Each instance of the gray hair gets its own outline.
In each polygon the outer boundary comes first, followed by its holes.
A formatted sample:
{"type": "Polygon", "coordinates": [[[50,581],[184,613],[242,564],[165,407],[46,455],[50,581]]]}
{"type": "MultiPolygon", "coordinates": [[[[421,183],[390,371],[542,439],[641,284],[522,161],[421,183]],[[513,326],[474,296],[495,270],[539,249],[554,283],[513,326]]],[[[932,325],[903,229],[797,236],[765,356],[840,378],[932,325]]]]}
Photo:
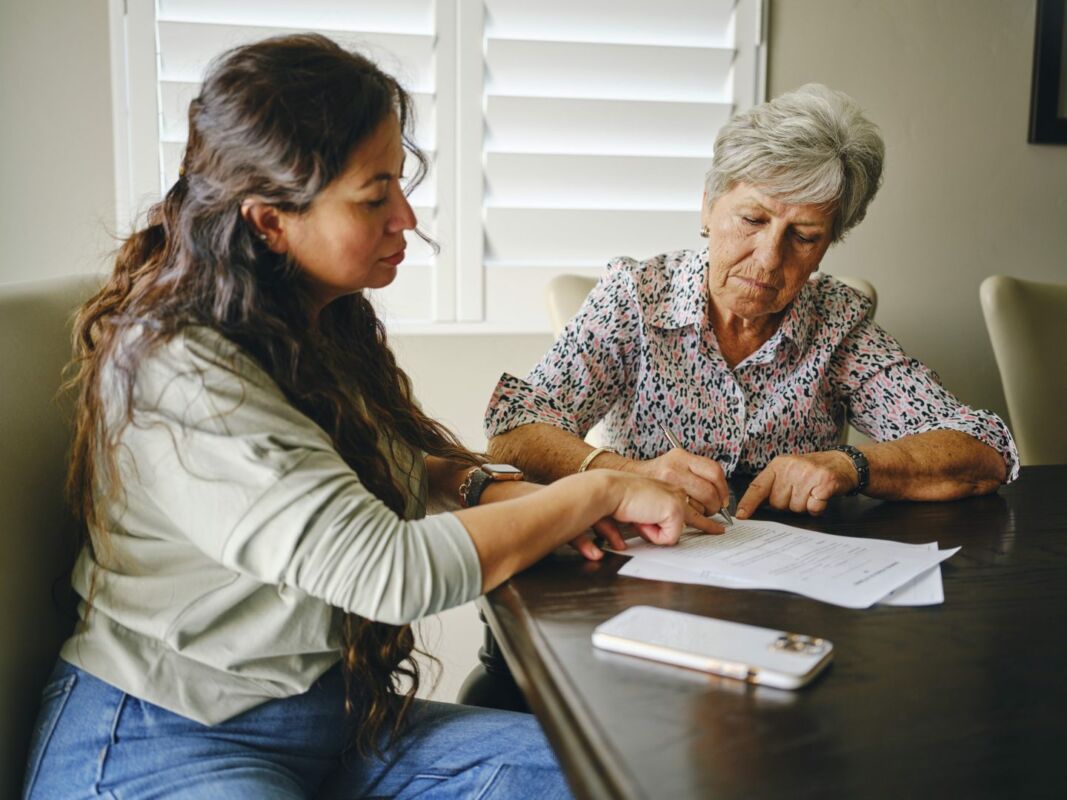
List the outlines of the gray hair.
{"type": "Polygon", "coordinates": [[[824,204],[836,207],[832,241],[838,241],[865,217],[867,207],[880,186],[884,157],[884,143],[877,129],[849,96],[814,82],[774,98],[732,118],[717,135],[712,165],[705,182],[708,206],[742,181],[781,201],[799,204],[824,204]]]}

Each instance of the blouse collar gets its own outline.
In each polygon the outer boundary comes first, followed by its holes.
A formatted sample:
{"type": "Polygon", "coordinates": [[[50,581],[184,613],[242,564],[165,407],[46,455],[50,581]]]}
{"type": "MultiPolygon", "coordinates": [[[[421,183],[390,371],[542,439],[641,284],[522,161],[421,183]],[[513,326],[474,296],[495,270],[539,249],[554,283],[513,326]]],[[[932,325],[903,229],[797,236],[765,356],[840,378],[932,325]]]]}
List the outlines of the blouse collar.
{"type": "MultiPolygon", "coordinates": [[[[642,291],[647,324],[667,330],[693,326],[702,328],[707,324],[708,304],[706,284],[708,267],[707,250],[682,251],[672,265],[669,258],[665,263],[666,279],[656,287],[642,287],[642,291]]],[[[804,350],[809,341],[817,282],[823,279],[817,272],[801,289],[797,296],[787,309],[778,329],[769,341],[789,340],[800,350],[804,350]]]]}

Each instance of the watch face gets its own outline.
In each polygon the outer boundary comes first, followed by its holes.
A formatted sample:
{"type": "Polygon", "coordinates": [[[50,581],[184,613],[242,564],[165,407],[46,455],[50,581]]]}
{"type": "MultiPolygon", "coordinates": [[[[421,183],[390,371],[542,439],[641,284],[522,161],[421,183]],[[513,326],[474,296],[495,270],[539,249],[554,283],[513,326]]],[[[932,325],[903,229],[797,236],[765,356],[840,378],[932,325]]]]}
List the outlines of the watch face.
{"type": "Polygon", "coordinates": [[[523,475],[521,470],[511,465],[505,464],[484,464],[480,468],[496,480],[521,480],[523,475]]]}

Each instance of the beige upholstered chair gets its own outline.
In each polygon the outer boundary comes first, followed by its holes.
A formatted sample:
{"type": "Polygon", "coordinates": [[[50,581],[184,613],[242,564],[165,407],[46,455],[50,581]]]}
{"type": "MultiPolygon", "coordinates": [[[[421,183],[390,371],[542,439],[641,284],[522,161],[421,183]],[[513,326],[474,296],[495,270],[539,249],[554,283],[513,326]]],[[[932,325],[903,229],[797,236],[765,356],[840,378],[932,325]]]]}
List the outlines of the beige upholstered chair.
{"type": "Polygon", "coordinates": [[[1067,284],[1043,283],[997,275],[983,280],[980,289],[980,300],[999,371],[1022,465],[1067,463],[1067,424],[1063,410],[1064,399],[1067,395],[1067,348],[1063,345],[1067,334],[1067,284]]]}
{"type": "MultiPolygon", "coordinates": [[[[566,324],[579,310],[583,302],[596,283],[596,279],[577,275],[562,275],[550,280],[546,290],[547,308],[554,335],[558,337],[566,324]]],[[[877,292],[871,283],[861,278],[842,276],[836,276],[839,280],[868,297],[873,302],[869,316],[873,319],[877,306],[877,292]]],[[[867,440],[860,434],[847,425],[842,428],[841,442],[850,441],[854,443],[867,440]]],[[[598,446],[604,442],[600,422],[590,430],[586,438],[587,443],[598,446]]]]}
{"type": "Polygon", "coordinates": [[[558,337],[569,320],[575,316],[584,301],[597,282],[595,278],[576,275],[560,275],[551,280],[546,289],[546,299],[549,318],[554,336],[558,337]]]}
{"type": "Polygon", "coordinates": [[[95,284],[81,277],[36,283],[0,285],[0,518],[4,524],[0,533],[0,797],[18,797],[31,730],[42,687],[73,620],[69,586],[69,574],[78,538],[63,498],[69,432],[67,414],[55,400],[63,368],[70,356],[70,321],[72,312],[95,284]]]}
{"type": "Polygon", "coordinates": [[[854,289],[868,298],[871,302],[871,306],[869,318],[873,320],[877,307],[878,301],[877,292],[873,284],[864,279],[850,276],[835,276],[838,280],[854,289]]]}

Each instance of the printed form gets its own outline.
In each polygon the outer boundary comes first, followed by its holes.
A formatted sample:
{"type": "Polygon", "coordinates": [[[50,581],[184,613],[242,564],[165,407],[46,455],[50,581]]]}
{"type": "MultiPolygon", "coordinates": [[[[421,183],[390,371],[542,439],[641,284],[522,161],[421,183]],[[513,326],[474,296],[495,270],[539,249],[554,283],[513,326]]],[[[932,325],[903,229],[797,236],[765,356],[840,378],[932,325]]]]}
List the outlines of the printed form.
{"type": "Polygon", "coordinates": [[[639,538],[628,540],[628,550],[615,552],[632,557],[618,574],[687,583],[703,583],[734,588],[758,588],[790,591],[829,603],[854,608],[866,608],[880,601],[896,605],[916,605],[943,602],[938,565],[960,549],[938,551],[936,544],[910,545],[897,542],[828,535],[774,522],[739,520],[722,535],[708,535],[694,531],[685,534],[676,546],[667,548],[651,545],[639,538]]]}

